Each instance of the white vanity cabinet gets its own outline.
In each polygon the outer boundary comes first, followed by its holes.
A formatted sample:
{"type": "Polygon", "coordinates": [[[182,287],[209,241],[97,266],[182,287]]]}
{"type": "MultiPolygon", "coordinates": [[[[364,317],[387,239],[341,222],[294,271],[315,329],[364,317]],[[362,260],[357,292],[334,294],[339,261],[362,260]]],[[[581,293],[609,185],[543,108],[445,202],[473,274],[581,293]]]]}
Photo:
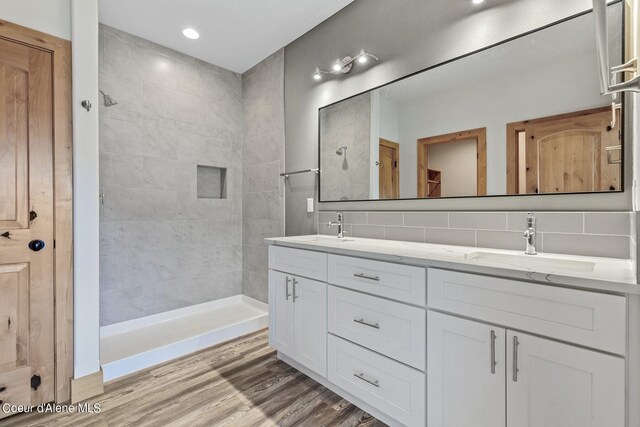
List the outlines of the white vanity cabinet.
{"type": "Polygon", "coordinates": [[[269,339],[270,345],[323,377],[326,377],[327,369],[326,357],[327,349],[327,328],[326,324],[327,302],[327,284],[318,281],[271,270],[269,270],[269,324],[270,328],[269,339]]]}
{"type": "Polygon", "coordinates": [[[430,311],[427,316],[428,332],[427,348],[428,372],[427,390],[428,408],[428,425],[442,427],[493,427],[505,425],[505,352],[506,330],[481,323],[430,311]]]}
{"type": "Polygon", "coordinates": [[[625,362],[622,358],[514,331],[507,331],[507,425],[527,427],[625,427],[625,362]]]}
{"type": "Polygon", "coordinates": [[[428,426],[451,427],[482,427],[505,426],[530,427],[623,427],[625,423],[625,370],[624,359],[595,351],[440,313],[429,311],[428,316],[428,422],[428,426]]]}
{"type": "Polygon", "coordinates": [[[626,296],[547,285],[519,279],[448,270],[431,267],[368,259],[364,250],[349,257],[344,249],[332,254],[332,247],[310,250],[271,245],[269,251],[270,344],[277,349],[282,359],[390,426],[449,427],[635,427],[627,408],[634,389],[627,373],[636,354],[629,337],[632,325],[628,323],[632,313],[626,296]]]}
{"type": "Polygon", "coordinates": [[[617,338],[626,331],[624,297],[548,287],[521,282],[433,269],[429,269],[429,308],[451,312],[450,314],[428,311],[427,368],[429,375],[427,399],[429,425],[445,427],[507,426],[526,427],[625,427],[625,358],[578,346],[586,344],[624,353],[624,338],[621,344],[617,338]],[[526,332],[545,333],[549,338],[538,337],[526,332]],[[576,344],[555,341],[554,337],[561,337],[576,344]],[[456,316],[470,316],[478,320],[468,320],[456,316]],[[569,329],[577,329],[575,334],[568,334],[569,329]],[[596,334],[608,339],[595,339],[596,334]]]}

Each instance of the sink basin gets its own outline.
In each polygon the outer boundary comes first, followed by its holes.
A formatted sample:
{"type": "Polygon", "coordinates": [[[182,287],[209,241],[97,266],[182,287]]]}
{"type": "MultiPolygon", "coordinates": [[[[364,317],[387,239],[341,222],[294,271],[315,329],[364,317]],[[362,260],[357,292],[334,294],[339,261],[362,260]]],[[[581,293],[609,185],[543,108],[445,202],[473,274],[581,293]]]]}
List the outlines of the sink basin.
{"type": "Polygon", "coordinates": [[[290,237],[291,240],[296,240],[302,242],[315,242],[336,243],[344,243],[354,241],[354,239],[346,238],[338,238],[334,236],[322,235],[312,235],[310,236],[298,236],[290,237]]]}
{"type": "Polygon", "coordinates": [[[553,258],[546,257],[538,255],[534,256],[522,254],[523,255],[508,254],[493,252],[474,252],[466,255],[465,258],[469,260],[476,260],[482,262],[495,264],[497,263],[526,268],[541,271],[558,271],[556,270],[579,272],[589,273],[594,271],[595,263],[587,261],[581,261],[553,258]]]}

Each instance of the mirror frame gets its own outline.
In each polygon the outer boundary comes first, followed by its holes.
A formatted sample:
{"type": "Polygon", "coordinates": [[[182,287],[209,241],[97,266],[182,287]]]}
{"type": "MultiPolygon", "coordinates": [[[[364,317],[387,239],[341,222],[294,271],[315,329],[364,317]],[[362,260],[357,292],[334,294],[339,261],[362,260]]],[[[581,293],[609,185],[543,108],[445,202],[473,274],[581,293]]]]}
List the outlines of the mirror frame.
{"type": "MultiPolygon", "coordinates": [[[[432,198],[420,198],[329,200],[322,200],[321,135],[321,118],[322,110],[428,71],[522,38],[586,15],[593,14],[592,8],[542,26],[519,34],[489,45],[424,68],[318,108],[317,151],[318,183],[317,188],[319,210],[484,210],[488,210],[485,205],[493,205],[490,210],[511,210],[538,209],[542,198],[551,205],[547,210],[599,210],[604,211],[631,210],[632,206],[631,188],[627,188],[626,182],[632,182],[632,150],[635,133],[631,126],[633,122],[632,114],[634,110],[631,97],[626,96],[624,92],[619,95],[623,106],[620,126],[623,144],[623,159],[620,172],[620,189],[614,191],[574,192],[512,195],[506,194],[463,196],[432,198]],[[562,207],[575,205],[571,200],[581,198],[579,206],[570,208],[562,207]],[[603,206],[602,199],[594,196],[608,197],[605,207],[603,206]],[[562,203],[568,199],[570,203],[562,203]],[[469,206],[470,201],[473,206],[469,206]]],[[[622,34],[621,53],[623,58],[626,50],[626,10],[623,0],[615,0],[607,5],[612,6],[621,3],[621,30],[622,34]]]]}

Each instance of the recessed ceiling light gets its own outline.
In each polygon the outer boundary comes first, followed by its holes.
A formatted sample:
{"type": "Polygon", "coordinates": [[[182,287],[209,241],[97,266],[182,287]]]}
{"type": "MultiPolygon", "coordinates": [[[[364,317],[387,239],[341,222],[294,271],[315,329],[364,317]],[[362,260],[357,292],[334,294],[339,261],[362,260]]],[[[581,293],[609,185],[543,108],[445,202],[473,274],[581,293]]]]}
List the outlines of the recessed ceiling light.
{"type": "MultiPolygon", "coordinates": [[[[195,29],[191,28],[185,28],[182,33],[183,33],[184,36],[190,39],[198,39],[200,36],[198,32],[195,29]]],[[[477,0],[473,0],[475,1],[477,0]]]]}
{"type": "Polygon", "coordinates": [[[484,2],[484,0],[472,0],[472,3],[478,5],[476,4],[480,4],[484,2]]]}

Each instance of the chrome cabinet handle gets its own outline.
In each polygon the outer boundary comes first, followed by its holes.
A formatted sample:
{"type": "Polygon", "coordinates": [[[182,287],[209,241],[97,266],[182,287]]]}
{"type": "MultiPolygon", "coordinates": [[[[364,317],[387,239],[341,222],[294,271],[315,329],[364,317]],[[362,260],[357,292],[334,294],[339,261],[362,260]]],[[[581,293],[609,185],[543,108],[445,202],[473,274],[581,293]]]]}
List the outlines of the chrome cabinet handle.
{"type": "Polygon", "coordinates": [[[370,276],[360,273],[354,273],[354,276],[358,278],[361,278],[376,281],[380,281],[380,278],[377,276],[370,276]]]}
{"type": "Polygon", "coordinates": [[[361,318],[354,318],[353,321],[360,324],[377,329],[380,329],[380,327],[379,323],[375,322],[366,321],[365,319],[361,318]]]}
{"type": "Polygon", "coordinates": [[[293,287],[293,301],[295,304],[295,301],[300,297],[296,296],[296,286],[299,282],[297,281],[295,277],[294,277],[292,281],[293,287]]]}
{"type": "Polygon", "coordinates": [[[513,378],[513,382],[517,382],[519,369],[518,368],[518,351],[519,341],[517,336],[513,336],[513,370],[512,374],[513,378]]]}
{"type": "Polygon", "coordinates": [[[496,372],[496,367],[497,363],[496,358],[496,338],[497,338],[496,334],[494,330],[491,330],[490,335],[491,344],[490,357],[490,364],[491,374],[495,374],[496,372]]]}
{"type": "Polygon", "coordinates": [[[378,380],[367,377],[364,373],[356,371],[355,372],[354,370],[353,375],[359,379],[368,383],[376,387],[380,387],[380,384],[378,380]]]}
{"type": "Polygon", "coordinates": [[[289,291],[289,284],[291,280],[288,275],[287,277],[286,275],[286,281],[285,288],[286,286],[285,293],[285,299],[288,301],[291,295],[289,291]]]}

